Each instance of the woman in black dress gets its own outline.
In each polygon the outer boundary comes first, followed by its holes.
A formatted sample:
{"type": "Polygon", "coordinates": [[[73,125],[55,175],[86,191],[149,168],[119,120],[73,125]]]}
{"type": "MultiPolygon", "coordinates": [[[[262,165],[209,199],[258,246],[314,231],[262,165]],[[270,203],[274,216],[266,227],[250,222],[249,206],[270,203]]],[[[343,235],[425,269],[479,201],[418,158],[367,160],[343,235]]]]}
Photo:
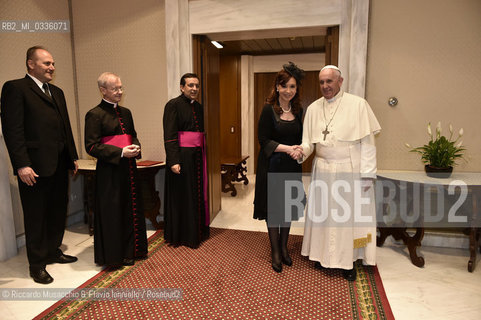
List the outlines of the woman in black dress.
{"type": "MultiPolygon", "coordinates": [[[[292,266],[292,260],[288,253],[287,246],[291,220],[296,220],[302,212],[290,211],[285,213],[284,206],[284,181],[294,179],[302,182],[302,166],[296,161],[301,155],[300,145],[302,141],[302,109],[300,103],[300,85],[304,72],[291,62],[288,63],[277,73],[273,87],[264,107],[258,123],[258,139],[261,147],[257,165],[254,207],[254,219],[266,220],[271,247],[272,267],[276,272],[282,272],[282,263],[288,266],[292,266]],[[276,173],[271,175],[271,186],[275,186],[275,192],[273,187],[268,190],[269,173],[276,173]]],[[[302,198],[305,192],[302,190],[302,198]]]]}

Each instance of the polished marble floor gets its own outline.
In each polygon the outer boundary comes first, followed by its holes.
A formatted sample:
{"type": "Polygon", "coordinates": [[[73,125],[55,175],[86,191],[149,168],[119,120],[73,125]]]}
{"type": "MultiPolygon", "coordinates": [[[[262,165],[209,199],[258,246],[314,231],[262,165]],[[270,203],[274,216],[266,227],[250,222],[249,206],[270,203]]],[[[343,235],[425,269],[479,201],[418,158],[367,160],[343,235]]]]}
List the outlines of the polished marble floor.
{"type": "MultiPolygon", "coordinates": [[[[433,247],[423,247],[417,251],[425,258],[426,263],[423,269],[411,264],[407,249],[402,245],[388,240],[385,245],[377,250],[378,269],[381,275],[387,296],[396,319],[444,319],[479,319],[481,315],[481,265],[472,273],[467,272],[467,263],[469,256],[467,249],[460,249],[433,247]]],[[[21,248],[18,255],[0,264],[0,292],[4,295],[5,289],[18,288],[74,288],[82,284],[102,269],[93,263],[93,240],[84,224],[78,224],[68,228],[64,240],[63,250],[68,254],[79,256],[79,262],[66,265],[48,265],[48,271],[56,280],[47,286],[34,283],[27,273],[25,248],[21,248]]],[[[238,194],[236,198],[224,193],[222,200],[222,210],[212,223],[213,227],[260,231],[266,231],[265,222],[252,220],[254,181],[255,177],[249,176],[251,183],[247,186],[237,184],[238,194]]],[[[0,299],[0,319],[31,319],[53,304],[56,301],[5,301],[0,299]]],[[[303,234],[302,222],[297,222],[292,228],[292,234],[303,234]]],[[[149,230],[148,235],[152,234],[154,230],[149,230]]],[[[478,256],[478,265],[481,260],[478,256]]],[[[271,268],[267,262],[266,267],[271,268]]]]}

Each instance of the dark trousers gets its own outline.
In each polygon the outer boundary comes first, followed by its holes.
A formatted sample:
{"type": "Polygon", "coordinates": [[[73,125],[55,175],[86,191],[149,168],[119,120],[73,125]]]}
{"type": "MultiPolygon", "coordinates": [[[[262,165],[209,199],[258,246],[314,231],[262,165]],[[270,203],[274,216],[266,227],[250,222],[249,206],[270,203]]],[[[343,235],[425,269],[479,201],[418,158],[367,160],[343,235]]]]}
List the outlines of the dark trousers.
{"type": "Polygon", "coordinates": [[[62,243],[65,229],[66,218],[68,199],[68,171],[64,153],[59,156],[58,166],[53,176],[36,178],[36,182],[34,186],[28,186],[19,179],[18,180],[20,194],[24,216],[24,221],[27,255],[29,263],[31,269],[46,267],[47,259],[57,257],[62,254],[59,248],[62,243]]]}

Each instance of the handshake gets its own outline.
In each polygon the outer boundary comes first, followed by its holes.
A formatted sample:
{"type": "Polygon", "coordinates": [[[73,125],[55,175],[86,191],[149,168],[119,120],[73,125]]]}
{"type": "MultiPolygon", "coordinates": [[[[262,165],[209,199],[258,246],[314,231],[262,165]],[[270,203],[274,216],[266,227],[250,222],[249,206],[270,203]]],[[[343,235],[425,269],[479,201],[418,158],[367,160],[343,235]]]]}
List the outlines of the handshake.
{"type": "Polygon", "coordinates": [[[304,155],[302,146],[296,145],[292,145],[294,146],[288,146],[288,150],[286,152],[292,159],[297,160],[303,157],[304,155]]]}

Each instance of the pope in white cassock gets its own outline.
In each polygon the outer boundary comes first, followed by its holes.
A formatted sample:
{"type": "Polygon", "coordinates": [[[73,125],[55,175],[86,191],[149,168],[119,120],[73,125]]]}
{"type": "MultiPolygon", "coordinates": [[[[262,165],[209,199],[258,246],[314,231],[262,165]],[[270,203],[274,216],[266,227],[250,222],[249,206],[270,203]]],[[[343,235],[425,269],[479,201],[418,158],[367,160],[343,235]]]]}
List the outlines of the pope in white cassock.
{"type": "Polygon", "coordinates": [[[366,99],[341,91],[342,79],[341,72],[336,66],[328,65],[321,69],[319,76],[320,86],[323,97],[313,102],[308,108],[304,119],[302,145],[303,157],[297,161],[302,162],[314,151],[315,157],[313,161],[311,183],[309,188],[304,235],[301,254],[316,262],[316,268],[342,268],[345,279],[352,281],[356,279],[356,273],[353,263],[358,259],[363,259],[364,264],[375,265],[376,225],[373,181],[376,177],[376,151],[374,136],[381,128],[366,99]]]}

